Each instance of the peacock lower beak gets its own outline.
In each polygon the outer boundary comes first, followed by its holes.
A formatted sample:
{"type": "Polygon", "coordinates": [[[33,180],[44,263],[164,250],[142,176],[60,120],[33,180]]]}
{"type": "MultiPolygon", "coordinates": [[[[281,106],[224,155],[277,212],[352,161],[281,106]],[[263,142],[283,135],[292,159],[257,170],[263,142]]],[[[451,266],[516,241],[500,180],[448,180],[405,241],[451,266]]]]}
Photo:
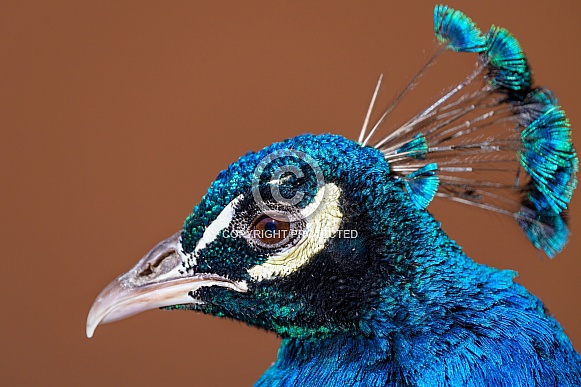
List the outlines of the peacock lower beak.
{"type": "Polygon", "coordinates": [[[187,274],[183,269],[182,263],[186,257],[182,252],[180,242],[180,231],[157,245],[138,262],[131,270],[117,278],[104,288],[97,297],[91,308],[87,319],[86,334],[90,338],[99,324],[113,322],[147,310],[168,306],[183,304],[194,304],[202,302],[192,297],[192,292],[202,287],[211,286],[221,286],[240,292],[247,292],[246,282],[236,282],[214,274],[187,274]]]}

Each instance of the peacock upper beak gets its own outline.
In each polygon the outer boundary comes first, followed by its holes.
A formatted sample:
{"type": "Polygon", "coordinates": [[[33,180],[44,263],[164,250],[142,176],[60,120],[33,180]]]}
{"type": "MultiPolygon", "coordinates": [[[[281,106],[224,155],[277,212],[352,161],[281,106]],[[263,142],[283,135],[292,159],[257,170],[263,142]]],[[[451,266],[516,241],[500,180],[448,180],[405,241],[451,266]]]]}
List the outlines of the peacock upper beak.
{"type": "Polygon", "coordinates": [[[132,269],[118,277],[103,289],[97,297],[91,308],[87,319],[86,334],[90,338],[99,324],[116,321],[150,309],[182,304],[190,304],[203,303],[192,296],[192,292],[202,287],[209,286],[221,286],[240,292],[247,292],[246,282],[238,282],[213,274],[187,274],[182,265],[187,256],[181,250],[180,238],[181,232],[178,232],[157,245],[138,262],[132,269]]]}

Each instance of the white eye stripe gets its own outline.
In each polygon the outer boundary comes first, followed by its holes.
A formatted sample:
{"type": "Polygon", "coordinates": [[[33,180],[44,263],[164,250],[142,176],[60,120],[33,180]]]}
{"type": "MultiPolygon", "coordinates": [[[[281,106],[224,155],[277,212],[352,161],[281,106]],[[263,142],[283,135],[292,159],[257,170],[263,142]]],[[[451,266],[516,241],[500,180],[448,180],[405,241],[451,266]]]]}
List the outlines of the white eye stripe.
{"type": "Polygon", "coordinates": [[[235,198],[227,205],[224,208],[216,218],[206,229],[197,244],[192,255],[194,260],[193,264],[196,264],[195,259],[198,253],[217,238],[224,229],[228,228],[234,217],[235,213],[234,209],[237,204],[244,196],[241,194],[235,198]]]}
{"type": "Polygon", "coordinates": [[[287,250],[274,255],[270,257],[264,262],[249,269],[248,272],[252,278],[259,281],[288,275],[294,272],[307,263],[312,257],[323,249],[327,240],[335,235],[341,224],[343,214],[341,213],[339,205],[339,199],[342,191],[334,183],[329,183],[320,189],[312,203],[303,210],[307,213],[311,213],[311,216],[306,219],[306,225],[303,231],[303,236],[298,244],[287,250]],[[317,206],[313,213],[311,206],[317,206]]]}

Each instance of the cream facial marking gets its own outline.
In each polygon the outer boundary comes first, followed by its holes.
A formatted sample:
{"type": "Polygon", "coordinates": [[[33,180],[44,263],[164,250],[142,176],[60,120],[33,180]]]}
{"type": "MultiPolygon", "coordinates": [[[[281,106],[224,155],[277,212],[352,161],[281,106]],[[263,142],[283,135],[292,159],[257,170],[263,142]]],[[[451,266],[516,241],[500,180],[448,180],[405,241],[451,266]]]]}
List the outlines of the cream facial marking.
{"type": "Polygon", "coordinates": [[[328,183],[321,188],[311,204],[300,211],[311,215],[306,218],[306,223],[302,238],[298,244],[287,250],[272,256],[266,261],[249,269],[248,272],[253,279],[257,280],[265,280],[288,275],[294,272],[307,263],[312,257],[323,249],[326,241],[334,236],[339,229],[343,215],[340,210],[339,201],[341,190],[334,183],[328,183]],[[318,206],[313,212],[312,206],[318,206]]]}

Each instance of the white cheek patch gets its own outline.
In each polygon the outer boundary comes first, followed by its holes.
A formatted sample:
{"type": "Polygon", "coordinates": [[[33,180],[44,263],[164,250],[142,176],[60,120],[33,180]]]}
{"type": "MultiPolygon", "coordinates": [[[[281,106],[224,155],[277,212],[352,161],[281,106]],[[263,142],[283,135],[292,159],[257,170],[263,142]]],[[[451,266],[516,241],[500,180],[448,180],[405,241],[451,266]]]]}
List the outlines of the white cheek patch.
{"type": "Polygon", "coordinates": [[[343,215],[340,210],[339,201],[341,190],[334,183],[328,183],[320,189],[313,202],[306,207],[301,211],[307,214],[311,214],[307,219],[306,225],[299,243],[288,250],[269,257],[263,264],[254,266],[247,271],[253,279],[260,281],[288,275],[294,272],[306,264],[312,257],[323,249],[326,242],[336,234],[339,229],[343,215]]]}
{"type": "Polygon", "coordinates": [[[227,228],[228,228],[234,216],[234,210],[237,203],[242,199],[243,195],[241,194],[235,198],[227,205],[210,225],[206,229],[197,244],[192,255],[194,266],[196,263],[196,258],[198,253],[217,238],[219,237],[221,232],[227,228]]]}

